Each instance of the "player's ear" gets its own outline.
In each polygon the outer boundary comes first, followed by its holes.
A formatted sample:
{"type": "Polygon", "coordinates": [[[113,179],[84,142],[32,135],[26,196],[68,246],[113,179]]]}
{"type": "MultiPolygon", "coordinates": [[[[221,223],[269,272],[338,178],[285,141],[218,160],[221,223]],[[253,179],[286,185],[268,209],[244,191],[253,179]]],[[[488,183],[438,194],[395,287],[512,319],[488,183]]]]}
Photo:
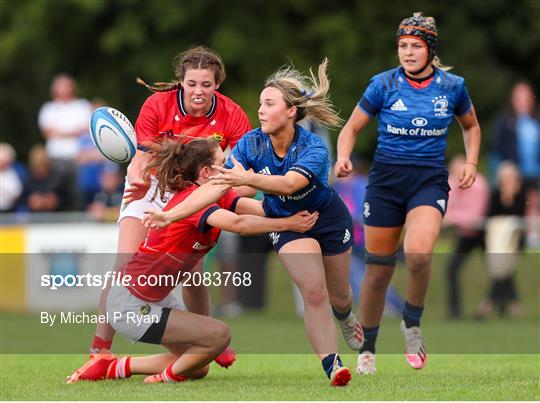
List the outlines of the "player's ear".
{"type": "Polygon", "coordinates": [[[292,118],[296,116],[297,112],[297,108],[294,104],[288,111],[288,118],[292,118]]]}
{"type": "Polygon", "coordinates": [[[207,166],[203,166],[200,171],[199,176],[205,178],[205,179],[210,177],[211,175],[211,167],[207,166]]]}

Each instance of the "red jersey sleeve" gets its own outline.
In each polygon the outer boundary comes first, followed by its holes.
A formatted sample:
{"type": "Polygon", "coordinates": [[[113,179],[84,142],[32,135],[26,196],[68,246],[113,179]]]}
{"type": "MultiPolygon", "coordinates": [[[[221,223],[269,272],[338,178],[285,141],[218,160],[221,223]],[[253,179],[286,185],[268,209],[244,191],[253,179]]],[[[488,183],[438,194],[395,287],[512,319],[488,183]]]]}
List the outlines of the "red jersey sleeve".
{"type": "Polygon", "coordinates": [[[141,108],[139,115],[136,121],[135,127],[137,142],[140,145],[146,142],[153,141],[159,136],[159,110],[157,101],[155,96],[153,95],[146,100],[141,108]]]}
{"type": "Polygon", "coordinates": [[[229,121],[229,126],[227,130],[228,135],[228,144],[232,150],[243,135],[251,130],[251,125],[247,116],[245,112],[238,106],[232,111],[229,121]]]}
{"type": "Polygon", "coordinates": [[[206,222],[207,218],[215,211],[221,208],[218,204],[212,204],[204,209],[189,217],[185,219],[185,222],[191,225],[196,228],[202,233],[207,232],[210,227],[206,222]]]}
{"type": "Polygon", "coordinates": [[[200,232],[204,233],[212,227],[205,222],[211,214],[217,210],[221,209],[225,209],[234,212],[236,208],[236,205],[240,197],[234,190],[231,189],[224,194],[224,195],[218,202],[211,205],[205,209],[201,211],[190,217],[192,219],[191,224],[197,227],[200,232]]]}
{"type": "Polygon", "coordinates": [[[224,195],[217,203],[221,208],[234,212],[236,209],[236,205],[240,197],[233,189],[229,189],[224,195]]]}

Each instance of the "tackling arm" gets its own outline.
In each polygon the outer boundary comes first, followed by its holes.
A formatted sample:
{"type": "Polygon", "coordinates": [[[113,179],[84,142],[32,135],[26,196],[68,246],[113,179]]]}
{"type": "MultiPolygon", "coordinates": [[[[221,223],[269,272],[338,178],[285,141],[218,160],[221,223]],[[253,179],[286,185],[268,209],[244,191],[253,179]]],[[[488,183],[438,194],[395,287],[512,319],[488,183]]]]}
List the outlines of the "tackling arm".
{"type": "Polygon", "coordinates": [[[232,155],[231,157],[234,166],[230,169],[218,166],[212,166],[221,173],[211,177],[213,183],[218,185],[241,186],[249,186],[267,193],[281,195],[290,195],[303,188],[309,184],[309,180],[298,172],[290,171],[283,175],[266,175],[254,173],[253,170],[246,170],[232,155]]]}
{"type": "Polygon", "coordinates": [[[244,236],[265,233],[287,231],[291,231],[303,233],[312,228],[318,217],[318,212],[310,213],[306,211],[299,212],[292,216],[285,218],[268,218],[251,215],[238,215],[227,210],[223,209],[218,209],[209,215],[207,219],[207,223],[214,227],[231,232],[237,233],[244,236]]]}
{"type": "Polygon", "coordinates": [[[163,228],[173,222],[183,219],[196,213],[206,207],[220,200],[225,192],[231,187],[229,186],[214,185],[208,182],[195,190],[183,201],[168,211],[163,211],[156,209],[145,211],[145,216],[143,219],[143,223],[146,227],[154,229],[163,228]]]}

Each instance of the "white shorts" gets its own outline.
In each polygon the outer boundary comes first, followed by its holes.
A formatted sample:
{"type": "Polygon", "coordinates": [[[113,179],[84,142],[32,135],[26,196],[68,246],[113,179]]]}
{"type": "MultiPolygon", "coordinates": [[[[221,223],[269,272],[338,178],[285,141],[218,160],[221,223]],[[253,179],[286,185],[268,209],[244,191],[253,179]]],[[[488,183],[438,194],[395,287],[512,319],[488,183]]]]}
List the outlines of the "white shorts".
{"type": "Polygon", "coordinates": [[[162,308],[168,308],[182,310],[182,306],[178,298],[172,292],[162,300],[154,303],[147,302],[136,297],[126,288],[122,286],[113,286],[108,295],[106,303],[108,322],[117,332],[127,337],[133,342],[137,342],[148,330],[154,323],[158,323],[161,319],[162,313],[162,308]]]}
{"type": "MultiPolygon", "coordinates": [[[[141,199],[128,203],[122,202],[118,220],[118,224],[124,217],[134,217],[142,220],[145,211],[149,209],[157,209],[162,210],[166,203],[162,201],[161,194],[157,188],[157,180],[152,175],[150,188],[145,196],[141,199]],[[155,193],[156,197],[152,200],[155,193]]],[[[166,192],[165,197],[167,202],[172,197],[172,193],[166,192]]],[[[126,175],[125,184],[125,189],[129,188],[129,183],[126,175]]]]}

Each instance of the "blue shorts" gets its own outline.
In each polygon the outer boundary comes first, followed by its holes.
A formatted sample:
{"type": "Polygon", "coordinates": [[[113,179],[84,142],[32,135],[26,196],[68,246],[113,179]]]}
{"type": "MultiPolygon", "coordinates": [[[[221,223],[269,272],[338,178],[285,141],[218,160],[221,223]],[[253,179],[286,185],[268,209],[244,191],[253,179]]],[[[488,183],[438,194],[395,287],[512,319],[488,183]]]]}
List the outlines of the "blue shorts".
{"type": "Polygon", "coordinates": [[[448,172],[445,167],[437,168],[431,167],[396,165],[373,162],[369,172],[369,177],[363,209],[364,224],[377,227],[395,227],[402,226],[405,222],[407,213],[414,208],[420,206],[431,206],[435,208],[444,216],[448,200],[448,196],[450,188],[448,184],[448,172]]]}
{"type": "Polygon", "coordinates": [[[334,192],[334,199],[323,209],[319,209],[319,217],[313,228],[309,231],[304,233],[300,233],[288,231],[270,233],[269,236],[276,252],[279,252],[282,246],[291,241],[304,238],[312,238],[319,242],[323,255],[327,256],[340,254],[348,250],[353,245],[353,225],[352,218],[348,209],[338,194],[334,192]]]}

